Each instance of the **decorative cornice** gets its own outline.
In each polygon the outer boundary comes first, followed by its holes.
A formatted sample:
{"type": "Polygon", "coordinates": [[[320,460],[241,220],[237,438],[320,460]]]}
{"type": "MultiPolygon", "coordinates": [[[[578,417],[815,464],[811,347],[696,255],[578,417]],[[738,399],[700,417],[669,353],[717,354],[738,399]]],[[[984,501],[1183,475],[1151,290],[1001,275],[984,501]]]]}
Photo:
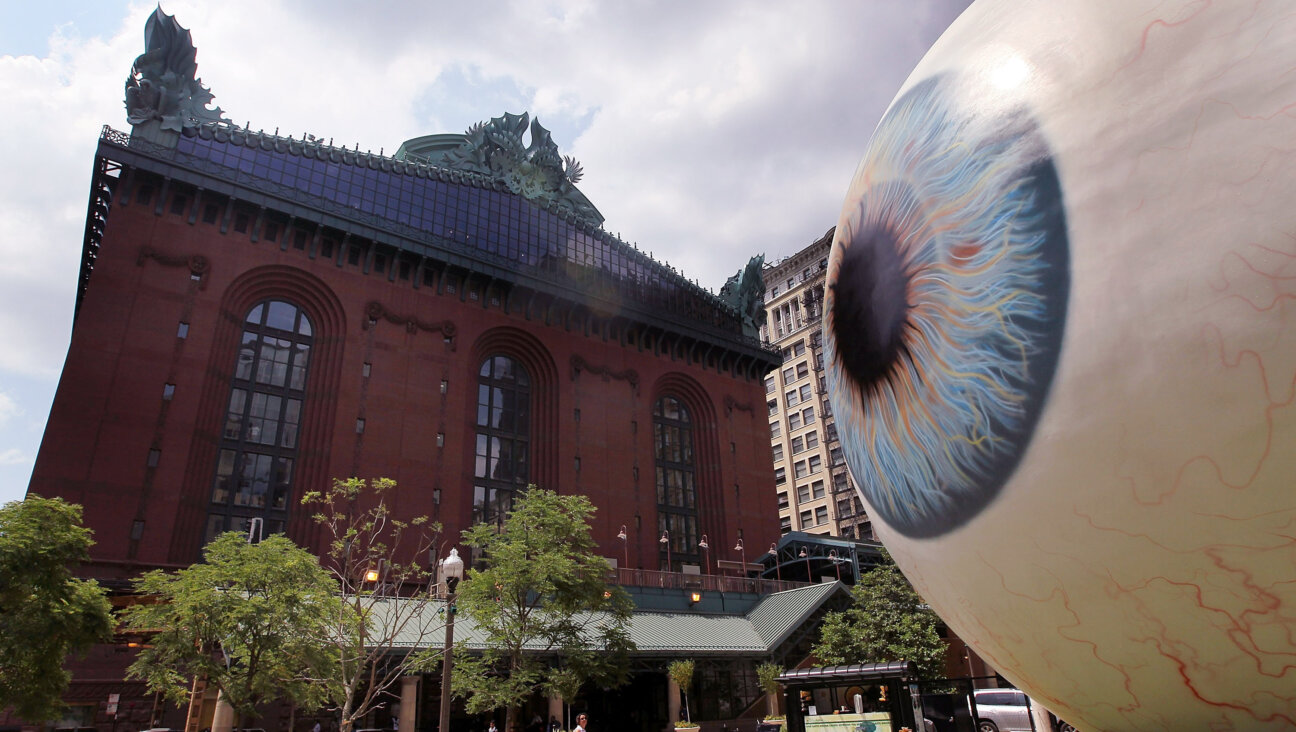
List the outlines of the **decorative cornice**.
{"type": "Polygon", "coordinates": [[[457,328],[453,321],[447,320],[429,323],[412,316],[401,315],[393,312],[377,301],[371,301],[366,305],[365,312],[367,317],[363,327],[367,329],[374,323],[381,319],[397,325],[404,325],[407,332],[412,334],[420,330],[439,333],[449,340],[451,351],[455,350],[455,339],[457,328]]]}
{"type": "Polygon", "coordinates": [[[741,403],[737,402],[735,398],[728,394],[723,397],[723,402],[726,409],[726,416],[730,416],[735,409],[753,414],[753,405],[749,402],[741,403]]]}
{"type": "Polygon", "coordinates": [[[576,381],[582,371],[601,376],[604,381],[613,379],[627,382],[631,387],[635,395],[639,395],[639,376],[636,370],[630,369],[622,371],[614,371],[608,367],[592,365],[579,355],[572,355],[570,359],[571,373],[571,380],[576,381]]]}
{"type": "Polygon", "coordinates": [[[579,218],[596,227],[602,223],[602,217],[574,186],[583,176],[582,167],[575,159],[561,155],[548,130],[525,112],[519,115],[510,113],[474,125],[465,132],[463,144],[448,153],[442,161],[447,167],[484,174],[504,183],[510,192],[520,195],[544,207],[555,207],[579,218]],[[524,144],[523,137],[529,126],[530,144],[524,144]]]}
{"type": "Polygon", "coordinates": [[[760,327],[765,323],[766,313],[763,306],[765,290],[763,278],[764,254],[751,258],[745,268],[729,278],[720,291],[720,298],[740,314],[744,335],[753,338],[759,337],[760,327]]]}
{"type": "Polygon", "coordinates": [[[151,259],[163,266],[172,267],[187,267],[192,275],[196,276],[200,284],[200,288],[205,289],[210,265],[209,259],[199,254],[187,255],[169,255],[150,246],[146,245],[141,247],[136,262],[137,266],[143,266],[146,260],[151,259]]]}
{"type": "Polygon", "coordinates": [[[189,134],[204,123],[224,122],[220,108],[211,109],[207,107],[213,96],[197,77],[196,51],[190,32],[179,25],[174,16],[164,13],[159,6],[147,21],[145,27],[146,51],[135,59],[125,85],[125,102],[129,123],[136,126],[157,123],[159,130],[189,134]]]}

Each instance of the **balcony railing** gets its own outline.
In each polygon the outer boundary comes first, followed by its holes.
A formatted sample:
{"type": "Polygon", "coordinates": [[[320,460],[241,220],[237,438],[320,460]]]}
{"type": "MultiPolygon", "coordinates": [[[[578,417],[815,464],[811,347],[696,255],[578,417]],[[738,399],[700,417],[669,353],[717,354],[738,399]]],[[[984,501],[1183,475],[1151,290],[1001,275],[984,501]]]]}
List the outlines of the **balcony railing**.
{"type": "Polygon", "coordinates": [[[695,590],[707,592],[743,592],[759,594],[767,594],[806,586],[810,583],[735,576],[731,575],[699,574],[690,574],[628,568],[610,569],[608,581],[624,586],[688,590],[695,590]]]}

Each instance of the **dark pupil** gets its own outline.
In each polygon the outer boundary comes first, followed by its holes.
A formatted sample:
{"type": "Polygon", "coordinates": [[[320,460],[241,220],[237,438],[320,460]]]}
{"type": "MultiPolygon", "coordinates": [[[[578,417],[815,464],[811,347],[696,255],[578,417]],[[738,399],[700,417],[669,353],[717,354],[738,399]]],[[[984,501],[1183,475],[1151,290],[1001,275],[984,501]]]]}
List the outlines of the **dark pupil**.
{"type": "Polygon", "coordinates": [[[867,229],[856,233],[842,254],[837,279],[832,285],[834,292],[833,321],[839,357],[843,365],[863,392],[868,393],[874,385],[883,380],[903,349],[902,333],[910,305],[906,301],[907,281],[894,235],[887,229],[867,229]]]}

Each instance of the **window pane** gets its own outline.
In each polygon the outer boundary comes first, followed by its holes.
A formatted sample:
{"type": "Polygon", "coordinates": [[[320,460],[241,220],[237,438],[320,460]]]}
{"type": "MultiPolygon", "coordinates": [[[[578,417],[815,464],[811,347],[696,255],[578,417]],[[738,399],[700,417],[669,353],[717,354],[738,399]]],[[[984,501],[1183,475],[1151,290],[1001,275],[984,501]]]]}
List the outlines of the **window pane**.
{"type": "Polygon", "coordinates": [[[300,420],[301,400],[291,399],[286,401],[280,446],[287,448],[296,448],[298,427],[300,420]]]}
{"type": "Polygon", "coordinates": [[[242,421],[245,408],[246,391],[239,389],[232,389],[228,408],[226,421],[223,431],[223,437],[232,440],[238,440],[241,435],[242,421]]]}
{"type": "Polygon", "coordinates": [[[236,366],[235,378],[241,380],[249,380],[251,376],[256,346],[257,338],[256,334],[249,332],[244,332],[242,336],[242,346],[239,352],[238,360],[236,366]]]}
{"type": "Polygon", "coordinates": [[[232,450],[222,450],[219,455],[215,481],[212,497],[212,503],[223,504],[229,502],[231,490],[231,478],[233,474],[236,453],[232,450]]]}
{"type": "Polygon", "coordinates": [[[306,369],[309,363],[310,346],[303,344],[296,344],[292,364],[290,388],[299,391],[304,389],[306,369]]]}
{"type": "Polygon", "coordinates": [[[281,301],[273,301],[268,304],[268,310],[265,325],[271,328],[292,332],[296,331],[296,319],[297,309],[291,304],[281,301]]]}
{"type": "Polygon", "coordinates": [[[279,456],[275,461],[275,471],[270,500],[270,504],[277,509],[284,509],[286,505],[291,479],[293,460],[279,456]]]}
{"type": "Polygon", "coordinates": [[[205,543],[209,543],[216,538],[223,532],[224,534],[226,517],[222,514],[209,515],[204,540],[205,543]]]}

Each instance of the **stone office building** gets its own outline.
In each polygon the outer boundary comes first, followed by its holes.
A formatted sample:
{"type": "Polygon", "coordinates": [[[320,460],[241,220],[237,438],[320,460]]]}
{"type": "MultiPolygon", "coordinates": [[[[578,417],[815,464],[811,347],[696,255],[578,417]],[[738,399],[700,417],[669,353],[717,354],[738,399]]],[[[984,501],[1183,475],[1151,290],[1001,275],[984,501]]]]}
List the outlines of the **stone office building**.
{"type": "Polygon", "coordinates": [[[796,531],[865,540],[874,539],[871,523],[847,469],[828,396],[823,352],[823,307],[826,270],[834,229],[830,230],[807,247],[764,268],[766,321],[761,328],[762,343],[781,351],[784,361],[781,368],[764,379],[782,534],[796,531]]]}

